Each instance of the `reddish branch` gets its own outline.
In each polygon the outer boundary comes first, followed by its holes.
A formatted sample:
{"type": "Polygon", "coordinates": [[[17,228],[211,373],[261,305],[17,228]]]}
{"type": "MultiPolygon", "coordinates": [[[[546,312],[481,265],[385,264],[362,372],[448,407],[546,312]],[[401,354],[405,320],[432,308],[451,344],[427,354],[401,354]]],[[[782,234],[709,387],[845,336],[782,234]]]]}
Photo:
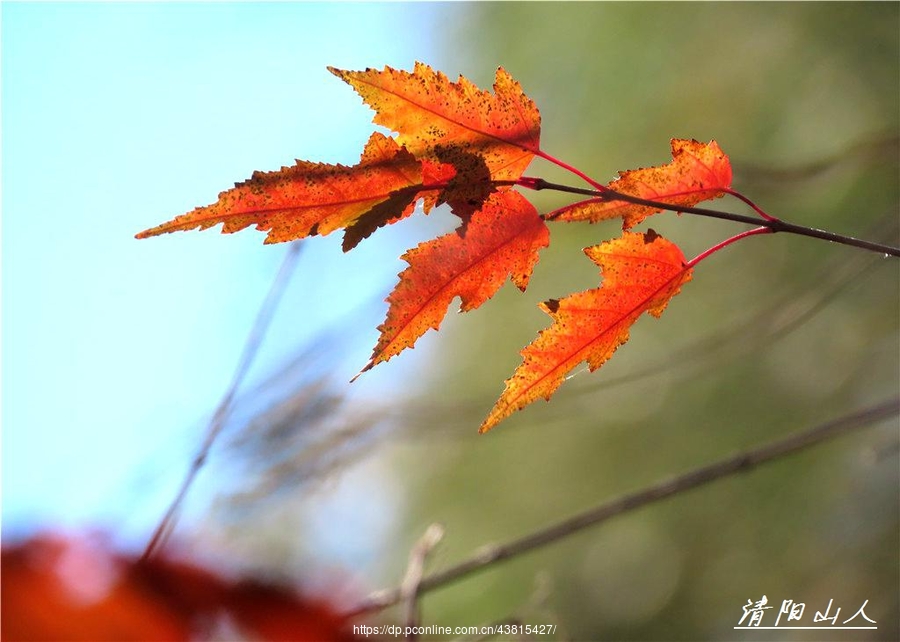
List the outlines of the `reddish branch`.
{"type": "MultiPolygon", "coordinates": [[[[721,211],[707,208],[680,206],[644,199],[607,189],[601,191],[585,188],[580,188],[549,182],[540,178],[524,177],[518,182],[521,186],[536,190],[546,189],[589,196],[609,200],[617,200],[665,210],[745,223],[766,228],[772,233],[783,232],[805,236],[838,243],[892,256],[900,257],[900,248],[873,242],[814,228],[807,227],[786,222],[780,219],[761,214],[757,217],[721,211]]],[[[756,206],[752,205],[756,210],[761,212],[756,206]]],[[[553,220],[549,216],[545,220],[553,220]]]]}

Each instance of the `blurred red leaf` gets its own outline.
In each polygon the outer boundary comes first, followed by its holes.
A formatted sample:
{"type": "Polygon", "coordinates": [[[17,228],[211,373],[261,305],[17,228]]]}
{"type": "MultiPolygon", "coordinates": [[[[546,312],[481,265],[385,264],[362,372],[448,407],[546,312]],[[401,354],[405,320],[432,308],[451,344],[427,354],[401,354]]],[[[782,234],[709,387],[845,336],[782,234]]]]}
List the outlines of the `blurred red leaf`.
{"type": "Polygon", "coordinates": [[[325,603],[300,596],[293,590],[252,580],[232,582],[196,565],[158,557],[145,562],[110,552],[102,542],[93,539],[44,536],[2,551],[0,562],[2,593],[0,635],[6,641],[45,640],[114,641],[125,640],[188,640],[239,637],[266,640],[290,640],[316,642],[355,640],[346,622],[325,603]]]}

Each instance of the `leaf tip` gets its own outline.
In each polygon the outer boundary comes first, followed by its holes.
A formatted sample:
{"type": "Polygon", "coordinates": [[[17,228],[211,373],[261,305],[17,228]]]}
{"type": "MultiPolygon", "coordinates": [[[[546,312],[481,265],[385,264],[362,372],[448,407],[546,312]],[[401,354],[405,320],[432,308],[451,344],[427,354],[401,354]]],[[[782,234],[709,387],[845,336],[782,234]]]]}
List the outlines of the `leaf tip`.
{"type": "Polygon", "coordinates": [[[477,432],[481,435],[485,434],[491,430],[499,423],[498,419],[494,417],[493,411],[482,423],[477,432]]]}
{"type": "Polygon", "coordinates": [[[172,230],[166,229],[168,224],[163,224],[150,228],[146,229],[134,235],[134,238],[139,240],[161,235],[172,230]]]}
{"type": "Polygon", "coordinates": [[[360,370],[357,374],[350,379],[349,383],[353,383],[363,374],[369,370],[375,365],[375,361],[370,361],[367,365],[360,370]]]}

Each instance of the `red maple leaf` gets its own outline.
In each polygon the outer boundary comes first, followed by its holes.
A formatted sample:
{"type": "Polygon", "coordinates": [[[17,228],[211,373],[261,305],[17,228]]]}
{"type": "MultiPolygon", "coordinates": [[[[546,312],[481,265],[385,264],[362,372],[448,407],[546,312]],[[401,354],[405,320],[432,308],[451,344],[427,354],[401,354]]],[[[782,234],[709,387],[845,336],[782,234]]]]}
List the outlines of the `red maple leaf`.
{"type": "MultiPolygon", "coordinates": [[[[714,140],[707,144],[693,140],[671,139],[673,162],[660,166],[619,172],[619,177],[607,185],[609,189],[624,194],[671,205],[692,206],[704,200],[720,197],[731,186],[732,172],[729,160],[714,140]]],[[[551,220],[596,222],[618,217],[623,218],[623,229],[630,229],[647,217],[663,210],[650,206],[637,204],[602,196],[560,208],[546,217],[551,220]]]]}
{"type": "Polygon", "coordinates": [[[420,161],[390,138],[373,132],[358,165],[348,166],[298,161],[295,165],[271,172],[255,172],[251,178],[220,194],[217,203],[195,209],[168,222],[138,234],[136,238],[145,238],[170,232],[208,228],[223,222],[222,233],[234,233],[255,224],[258,230],[269,232],[264,243],[274,243],[294,240],[317,234],[326,235],[338,229],[349,228],[346,251],[379,226],[411,215],[416,200],[423,197],[425,212],[435,205],[442,186],[455,173],[449,166],[420,161]]]}
{"type": "Polygon", "coordinates": [[[516,191],[504,191],[493,194],[471,220],[463,237],[457,231],[421,244],[402,256],[410,266],[400,274],[400,281],[387,300],[390,305],[386,320],[379,328],[381,335],[369,363],[362,372],[410,347],[430,328],[438,329],[452,300],[458,295],[461,299],[461,311],[468,311],[477,308],[494,295],[509,277],[520,290],[525,290],[540,250],[549,244],[549,230],[531,203],[516,191]]]}
{"type": "Polygon", "coordinates": [[[618,347],[628,340],[630,327],[644,311],[659,317],[669,301],[692,276],[678,247],[651,231],[646,234],[625,232],[622,237],[585,249],[585,253],[601,268],[603,279],[601,287],[543,303],[539,306],[553,318],[553,325],[539,333],[538,337],[522,351],[524,361],[506,383],[506,389],[481,426],[480,432],[487,432],[507,416],[540,398],[549,399],[570,371],[582,362],[587,361],[591,371],[596,370],[611,357],[618,347]]]}

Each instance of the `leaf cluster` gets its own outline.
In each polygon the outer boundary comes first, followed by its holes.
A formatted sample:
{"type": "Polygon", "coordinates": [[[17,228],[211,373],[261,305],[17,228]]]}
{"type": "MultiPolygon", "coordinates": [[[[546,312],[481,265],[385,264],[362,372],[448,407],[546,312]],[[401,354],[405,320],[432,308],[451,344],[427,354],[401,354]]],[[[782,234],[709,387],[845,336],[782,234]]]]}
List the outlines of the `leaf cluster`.
{"type": "Polygon", "coordinates": [[[744,237],[781,230],[828,238],[771,217],[731,187],[732,169],[728,158],[715,141],[671,140],[673,162],[661,166],[625,171],[606,186],[544,151],[540,144],[541,114],[506,70],[498,68],[492,92],[480,89],[461,76],[456,82],[421,62],[410,72],[392,69],[355,71],[328,69],[353,87],[375,114],[373,122],[397,133],[396,138],[373,132],[357,165],[347,166],[301,161],[275,172],[260,172],[219,195],[219,200],[136,235],[140,238],[222,224],[226,234],[252,226],[267,232],[266,243],[289,241],[344,230],[343,248],[346,253],[378,229],[411,216],[419,203],[424,214],[445,203],[461,221],[456,231],[411,248],[402,257],[408,264],[387,300],[389,307],[376,347],[360,374],[412,347],[430,328],[438,329],[454,298],[461,298],[461,311],[475,310],[495,295],[508,279],[525,292],[541,250],[549,245],[548,221],[598,221],[621,218],[623,236],[583,250],[602,272],[602,286],[539,304],[553,321],[522,353],[524,358],[479,429],[485,433],[509,415],[540,398],[549,399],[572,369],[585,361],[592,371],[602,366],[628,338],[630,326],[646,311],[657,317],[691,277],[693,267],[709,255],[744,237]],[[717,244],[688,262],[676,245],[652,231],[637,233],[627,231],[649,216],[663,210],[683,211],[761,225],[717,244]],[[590,196],[541,216],[516,188],[555,189],[590,196]],[[569,188],[523,174],[535,157],[546,159],[583,179],[592,189],[569,188]],[[695,208],[700,202],[729,194],[756,209],[758,219],[695,208]]]}

